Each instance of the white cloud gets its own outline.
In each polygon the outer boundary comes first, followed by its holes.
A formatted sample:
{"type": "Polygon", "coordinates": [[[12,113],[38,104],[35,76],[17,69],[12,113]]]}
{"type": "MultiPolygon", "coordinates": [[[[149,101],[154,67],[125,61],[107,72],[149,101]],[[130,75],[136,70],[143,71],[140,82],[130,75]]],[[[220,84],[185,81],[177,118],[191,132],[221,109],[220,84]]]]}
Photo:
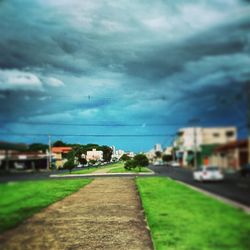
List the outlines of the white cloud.
{"type": "Polygon", "coordinates": [[[11,89],[19,90],[36,90],[40,91],[43,90],[42,83],[39,78],[39,77],[32,73],[18,70],[14,69],[10,70],[6,70],[0,69],[0,89],[3,90],[13,90],[11,89]]]}
{"type": "Polygon", "coordinates": [[[49,77],[45,79],[45,84],[46,84],[52,87],[61,87],[65,85],[62,81],[56,78],[50,77],[49,77]]]}

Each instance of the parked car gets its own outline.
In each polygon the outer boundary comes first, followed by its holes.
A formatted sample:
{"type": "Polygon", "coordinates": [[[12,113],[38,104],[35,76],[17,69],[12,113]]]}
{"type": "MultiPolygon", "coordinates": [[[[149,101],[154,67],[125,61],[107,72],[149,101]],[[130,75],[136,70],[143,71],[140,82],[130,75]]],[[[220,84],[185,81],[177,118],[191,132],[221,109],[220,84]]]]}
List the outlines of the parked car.
{"type": "Polygon", "coordinates": [[[219,167],[215,166],[203,166],[193,172],[193,179],[197,181],[222,181],[224,178],[224,176],[220,170],[219,167]]]}
{"type": "Polygon", "coordinates": [[[152,164],[155,166],[157,166],[162,165],[160,161],[156,161],[152,164]]]}
{"type": "Polygon", "coordinates": [[[249,176],[250,178],[250,164],[245,164],[247,165],[242,166],[239,172],[241,173],[239,174],[243,177],[248,177],[249,176]]]}
{"type": "Polygon", "coordinates": [[[180,163],[175,161],[171,161],[173,162],[170,162],[170,166],[175,167],[180,167],[180,163]]]}

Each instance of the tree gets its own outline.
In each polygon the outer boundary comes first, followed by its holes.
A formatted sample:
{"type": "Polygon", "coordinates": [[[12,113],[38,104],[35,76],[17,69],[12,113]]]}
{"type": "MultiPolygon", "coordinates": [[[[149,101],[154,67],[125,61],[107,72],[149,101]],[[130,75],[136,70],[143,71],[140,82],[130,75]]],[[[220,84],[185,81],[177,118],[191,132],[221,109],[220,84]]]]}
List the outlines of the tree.
{"type": "Polygon", "coordinates": [[[136,165],[139,169],[139,171],[141,171],[141,167],[145,167],[149,165],[149,161],[147,157],[143,154],[138,154],[134,157],[133,161],[135,162],[135,167],[136,165]]]}
{"type": "Polygon", "coordinates": [[[67,144],[60,140],[59,140],[53,143],[54,148],[55,147],[62,147],[69,146],[67,144]]]}
{"type": "Polygon", "coordinates": [[[111,148],[107,146],[99,146],[98,149],[99,150],[103,151],[103,160],[106,162],[110,162],[112,157],[112,148],[111,148]]]}
{"type": "Polygon", "coordinates": [[[127,154],[123,154],[120,158],[120,160],[125,161],[127,161],[131,159],[127,154]]]}
{"type": "Polygon", "coordinates": [[[129,170],[133,169],[137,167],[139,168],[139,171],[141,171],[141,168],[144,167],[148,166],[149,164],[148,158],[143,154],[139,154],[135,156],[134,159],[131,159],[127,161],[126,162],[124,166],[125,169],[129,170]]]}
{"type": "Polygon", "coordinates": [[[93,159],[92,159],[88,161],[90,162],[89,163],[92,165],[96,164],[97,161],[93,159]]]}
{"type": "Polygon", "coordinates": [[[71,174],[72,169],[75,167],[75,163],[74,158],[72,158],[68,159],[64,164],[63,167],[64,169],[68,169],[71,174]]]}
{"type": "Polygon", "coordinates": [[[162,153],[160,151],[156,151],[155,154],[156,158],[161,158],[162,153]]]}
{"type": "Polygon", "coordinates": [[[34,144],[30,144],[29,147],[29,151],[39,151],[46,152],[47,149],[48,151],[48,146],[47,144],[37,143],[32,143],[34,144]]]}
{"type": "Polygon", "coordinates": [[[127,160],[124,166],[125,169],[128,170],[134,169],[136,166],[135,161],[131,159],[129,160],[127,160]]]}
{"type": "Polygon", "coordinates": [[[163,155],[162,158],[163,161],[166,162],[172,161],[172,157],[173,159],[172,155],[163,155]]]}
{"type": "Polygon", "coordinates": [[[82,156],[86,154],[86,151],[83,146],[77,145],[76,145],[71,152],[68,153],[71,154],[75,157],[73,158],[76,158],[78,162],[79,163],[83,165],[85,165],[87,162],[87,160],[82,156]]]}

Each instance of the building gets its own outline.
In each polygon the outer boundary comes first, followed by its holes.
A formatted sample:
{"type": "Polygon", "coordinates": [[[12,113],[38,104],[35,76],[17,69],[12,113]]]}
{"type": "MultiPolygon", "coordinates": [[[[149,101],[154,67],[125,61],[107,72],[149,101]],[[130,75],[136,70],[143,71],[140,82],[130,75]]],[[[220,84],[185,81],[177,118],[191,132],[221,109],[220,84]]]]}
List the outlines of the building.
{"type": "Polygon", "coordinates": [[[131,151],[129,152],[124,153],[129,156],[131,158],[133,158],[135,155],[135,153],[131,151]]]}
{"type": "Polygon", "coordinates": [[[240,141],[235,141],[227,143],[216,148],[215,148],[214,152],[209,158],[209,162],[211,165],[215,165],[220,167],[223,169],[228,169],[236,170],[240,168],[242,166],[248,163],[248,141],[246,140],[242,140],[240,141]]]}
{"type": "Polygon", "coordinates": [[[157,151],[162,152],[163,151],[162,148],[161,144],[156,144],[154,147],[154,151],[157,152],[157,151]]]}
{"type": "Polygon", "coordinates": [[[182,166],[194,165],[195,151],[197,154],[201,153],[203,146],[214,145],[222,145],[227,143],[237,141],[237,127],[211,127],[210,128],[194,127],[184,128],[180,129],[174,142],[173,145],[177,153],[177,157],[182,166]]]}
{"type": "Polygon", "coordinates": [[[97,161],[102,161],[103,159],[103,151],[100,151],[99,149],[99,151],[95,149],[90,150],[92,151],[87,151],[86,156],[86,160],[88,161],[92,160],[97,161]]]}
{"type": "Polygon", "coordinates": [[[65,162],[67,161],[66,156],[72,149],[72,147],[52,147],[51,152],[52,150],[52,162],[55,163],[56,168],[59,169],[57,168],[62,168],[65,162]]]}
{"type": "Polygon", "coordinates": [[[46,170],[48,165],[48,154],[41,151],[32,151],[34,152],[28,151],[8,150],[0,150],[0,169],[7,171],[24,170],[46,170]]]}
{"type": "Polygon", "coordinates": [[[173,147],[166,147],[163,151],[163,155],[170,155],[168,156],[172,155],[173,151],[173,147]]]}
{"type": "Polygon", "coordinates": [[[114,154],[115,156],[116,150],[115,146],[111,146],[113,156],[114,154]]]}
{"type": "Polygon", "coordinates": [[[155,156],[155,151],[156,150],[152,149],[145,154],[149,160],[150,161],[152,162],[154,160],[155,156]]]}

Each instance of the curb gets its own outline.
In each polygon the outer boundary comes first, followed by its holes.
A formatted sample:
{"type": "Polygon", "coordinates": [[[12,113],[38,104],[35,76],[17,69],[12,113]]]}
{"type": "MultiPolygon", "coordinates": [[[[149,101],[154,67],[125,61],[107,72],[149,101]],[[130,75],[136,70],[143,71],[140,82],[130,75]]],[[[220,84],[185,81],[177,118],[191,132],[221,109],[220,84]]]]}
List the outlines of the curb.
{"type": "Polygon", "coordinates": [[[149,172],[147,173],[107,173],[85,174],[75,174],[63,175],[59,175],[53,174],[48,177],[53,178],[62,178],[79,177],[98,177],[119,176],[119,177],[126,176],[152,176],[156,174],[153,172],[149,172]]]}
{"type": "Polygon", "coordinates": [[[189,188],[201,193],[205,195],[213,198],[217,200],[225,203],[232,206],[232,207],[237,208],[242,210],[248,214],[250,214],[250,207],[247,206],[239,203],[235,201],[233,201],[229,199],[216,194],[212,193],[208,191],[206,191],[197,187],[195,187],[189,184],[176,180],[173,181],[175,181],[182,185],[183,185],[189,188]]]}

